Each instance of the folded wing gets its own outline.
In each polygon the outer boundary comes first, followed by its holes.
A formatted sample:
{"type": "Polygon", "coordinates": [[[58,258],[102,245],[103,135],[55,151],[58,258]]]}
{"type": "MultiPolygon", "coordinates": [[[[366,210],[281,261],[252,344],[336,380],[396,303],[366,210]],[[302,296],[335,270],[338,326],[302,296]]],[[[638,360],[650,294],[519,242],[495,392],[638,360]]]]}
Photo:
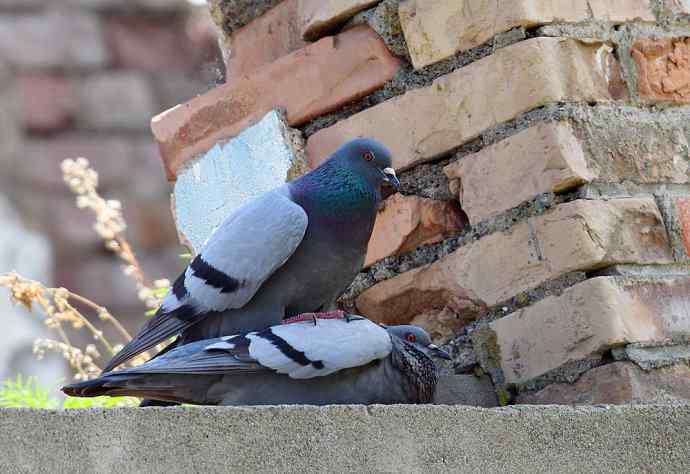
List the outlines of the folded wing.
{"type": "Polygon", "coordinates": [[[208,341],[199,341],[179,347],[138,367],[116,372],[114,374],[212,374],[235,375],[260,372],[276,372],[297,379],[302,379],[325,376],[341,370],[365,365],[375,360],[387,357],[392,349],[391,338],[387,331],[377,324],[363,318],[348,322],[341,320],[319,320],[315,323],[305,322],[274,326],[262,331],[224,337],[208,341]]]}
{"type": "Polygon", "coordinates": [[[136,355],[201,321],[210,313],[240,308],[247,304],[267,279],[288,260],[303,239],[308,223],[307,215],[301,207],[289,199],[283,188],[264,195],[240,208],[216,230],[182,275],[176,280],[156,314],[148,321],[142,329],[110,362],[103,372],[107,372],[136,355]]]}

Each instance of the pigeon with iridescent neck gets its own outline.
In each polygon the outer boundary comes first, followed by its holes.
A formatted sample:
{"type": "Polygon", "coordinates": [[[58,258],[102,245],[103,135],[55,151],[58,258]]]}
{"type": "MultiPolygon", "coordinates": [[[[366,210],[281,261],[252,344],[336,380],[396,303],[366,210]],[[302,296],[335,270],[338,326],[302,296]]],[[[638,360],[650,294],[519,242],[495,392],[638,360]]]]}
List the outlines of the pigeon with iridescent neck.
{"type": "Polygon", "coordinates": [[[267,329],[196,342],[180,346],[138,367],[109,372],[94,380],[73,384],[62,389],[71,396],[90,397],[103,395],[144,397],[164,402],[218,405],[313,404],[354,404],[431,403],[437,382],[437,369],[432,356],[450,359],[449,355],[432,343],[429,336],[423,329],[413,326],[398,326],[384,327],[363,318],[352,315],[346,319],[316,319],[272,326],[267,329]]]}
{"type": "Polygon", "coordinates": [[[301,177],[261,196],[239,208],[220,225],[184,272],[174,283],[158,311],[134,338],[107,365],[105,373],[138,354],[180,333],[176,345],[248,331],[262,329],[303,313],[327,311],[334,308],[334,302],[361,270],[378,208],[382,199],[382,187],[389,184],[398,189],[400,184],[392,168],[390,152],[381,144],[371,139],[356,139],[345,144],[316,169],[301,177]]]}

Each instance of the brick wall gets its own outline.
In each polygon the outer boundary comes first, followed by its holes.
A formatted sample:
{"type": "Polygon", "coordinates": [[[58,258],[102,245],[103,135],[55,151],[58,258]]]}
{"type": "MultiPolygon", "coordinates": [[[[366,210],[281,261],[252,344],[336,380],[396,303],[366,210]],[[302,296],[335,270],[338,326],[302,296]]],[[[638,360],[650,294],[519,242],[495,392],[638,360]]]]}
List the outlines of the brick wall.
{"type": "Polygon", "coordinates": [[[180,249],[169,207],[169,187],[162,177],[162,166],[147,126],[153,114],[207,90],[217,80],[215,35],[206,9],[193,9],[186,0],[107,0],[89,1],[67,0],[0,0],[0,169],[1,192],[9,197],[23,214],[27,225],[51,238],[54,251],[55,284],[67,287],[107,306],[131,328],[139,327],[145,310],[136,297],[135,286],[121,274],[120,263],[106,251],[92,228],[94,216],[75,207],[74,198],[63,184],[59,165],[64,158],[85,156],[100,174],[100,188],[105,197],[122,200],[129,226],[128,233],[150,278],[170,277],[177,273],[182,263],[178,257],[180,249]]]}
{"type": "MultiPolygon", "coordinates": [[[[380,211],[365,268],[341,300],[344,306],[384,323],[412,322],[423,326],[452,349],[456,359],[448,371],[490,374],[502,400],[536,403],[616,403],[690,397],[687,359],[690,330],[690,107],[690,11],[686,2],[654,0],[531,1],[443,0],[364,1],[358,0],[255,2],[252,12],[241,1],[213,0],[212,16],[222,31],[227,83],[153,119],[152,128],[171,182],[177,180],[175,195],[187,204],[178,207],[178,228],[213,228],[223,216],[191,211],[194,178],[215,196],[241,202],[254,186],[251,175],[229,189],[227,176],[240,146],[255,151],[272,140],[291,149],[285,166],[274,174],[275,183],[288,179],[295,163],[313,168],[344,141],[364,134],[388,144],[403,185],[402,194],[391,197],[380,211]],[[267,141],[265,115],[277,108],[285,126],[267,141]]],[[[258,152],[256,160],[271,159],[258,152]]]]}

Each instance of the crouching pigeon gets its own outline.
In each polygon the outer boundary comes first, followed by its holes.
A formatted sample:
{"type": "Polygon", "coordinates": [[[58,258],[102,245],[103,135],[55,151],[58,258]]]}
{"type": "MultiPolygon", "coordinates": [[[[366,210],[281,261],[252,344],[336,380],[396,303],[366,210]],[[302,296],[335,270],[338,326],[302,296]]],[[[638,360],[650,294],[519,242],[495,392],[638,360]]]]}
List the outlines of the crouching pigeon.
{"type": "Polygon", "coordinates": [[[415,326],[398,326],[384,327],[358,316],[348,316],[347,319],[317,319],[273,326],[263,330],[195,342],[177,347],[138,367],[105,373],[97,379],[66,386],[61,390],[68,395],[84,397],[125,395],[160,400],[195,404],[226,405],[304,404],[357,404],[428,403],[432,401],[437,381],[436,366],[430,356],[449,358],[448,354],[432,344],[429,335],[422,329],[415,326]]]}
{"type": "Polygon", "coordinates": [[[228,217],[212,235],[182,275],[176,280],[157,313],[146,323],[142,329],[107,365],[105,373],[138,354],[181,332],[180,344],[265,328],[297,314],[333,309],[335,300],[348,286],[362,267],[382,193],[382,187],[386,183],[399,188],[388,150],[378,142],[366,139],[357,139],[343,145],[324,163],[309,173],[245,204],[228,217]]]}

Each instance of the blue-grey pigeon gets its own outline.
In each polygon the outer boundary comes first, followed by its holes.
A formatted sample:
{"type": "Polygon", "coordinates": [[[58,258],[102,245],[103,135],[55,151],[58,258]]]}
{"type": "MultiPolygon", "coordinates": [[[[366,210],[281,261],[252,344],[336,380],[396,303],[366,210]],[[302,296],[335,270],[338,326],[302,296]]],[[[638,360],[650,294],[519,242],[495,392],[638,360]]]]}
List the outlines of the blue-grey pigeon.
{"type": "Polygon", "coordinates": [[[197,404],[226,405],[303,404],[357,404],[428,403],[432,401],[437,381],[436,366],[430,356],[450,357],[433,344],[425,330],[415,326],[393,326],[385,328],[364,318],[351,316],[348,322],[342,319],[319,319],[272,326],[264,330],[194,342],[177,347],[138,367],[104,373],[97,379],[66,386],[62,389],[68,395],[86,397],[105,395],[117,396],[126,395],[164,401],[197,404]]]}
{"type": "Polygon", "coordinates": [[[262,329],[299,314],[333,309],[336,299],[348,286],[362,267],[378,208],[382,198],[382,186],[387,183],[398,189],[400,184],[392,168],[390,152],[381,144],[369,139],[356,139],[343,145],[326,161],[308,174],[263,195],[239,208],[220,225],[184,272],[176,281],[157,312],[142,329],[110,362],[103,372],[109,371],[132,357],[181,332],[177,345],[246,331],[262,329]]]}

